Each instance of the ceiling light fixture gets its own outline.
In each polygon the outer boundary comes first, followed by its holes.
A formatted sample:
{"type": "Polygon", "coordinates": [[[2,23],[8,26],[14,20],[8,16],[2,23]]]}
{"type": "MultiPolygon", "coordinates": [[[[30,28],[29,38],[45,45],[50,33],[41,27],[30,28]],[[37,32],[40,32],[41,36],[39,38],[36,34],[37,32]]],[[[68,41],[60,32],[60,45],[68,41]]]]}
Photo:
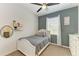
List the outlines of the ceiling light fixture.
{"type": "Polygon", "coordinates": [[[47,8],[47,4],[45,3],[42,4],[42,9],[46,9],[47,8]]]}

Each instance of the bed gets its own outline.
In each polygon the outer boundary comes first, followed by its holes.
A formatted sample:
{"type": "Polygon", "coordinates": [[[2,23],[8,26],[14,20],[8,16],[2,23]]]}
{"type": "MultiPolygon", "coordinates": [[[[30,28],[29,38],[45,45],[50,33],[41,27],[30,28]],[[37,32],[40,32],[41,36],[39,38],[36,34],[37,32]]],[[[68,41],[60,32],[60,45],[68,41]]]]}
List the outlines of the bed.
{"type": "Polygon", "coordinates": [[[18,39],[17,44],[17,49],[23,53],[24,55],[33,56],[40,55],[43,50],[48,46],[50,41],[49,37],[45,35],[46,36],[33,35],[32,36],[26,37],[22,37],[18,39]]]}

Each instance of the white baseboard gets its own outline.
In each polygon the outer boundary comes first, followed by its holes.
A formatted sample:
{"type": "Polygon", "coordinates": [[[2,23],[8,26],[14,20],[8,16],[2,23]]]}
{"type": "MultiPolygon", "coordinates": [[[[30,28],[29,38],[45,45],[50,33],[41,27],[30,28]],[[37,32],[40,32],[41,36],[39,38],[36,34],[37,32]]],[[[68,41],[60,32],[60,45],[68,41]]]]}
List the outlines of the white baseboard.
{"type": "Polygon", "coordinates": [[[66,48],[70,48],[67,46],[61,45],[53,43],[51,43],[49,44],[55,45],[66,48]]]}

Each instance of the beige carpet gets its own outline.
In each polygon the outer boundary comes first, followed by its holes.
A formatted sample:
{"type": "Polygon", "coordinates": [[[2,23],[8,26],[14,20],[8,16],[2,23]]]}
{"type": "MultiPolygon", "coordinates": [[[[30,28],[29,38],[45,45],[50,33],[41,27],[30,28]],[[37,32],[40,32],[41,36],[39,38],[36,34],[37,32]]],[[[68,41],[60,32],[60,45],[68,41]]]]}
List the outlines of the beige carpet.
{"type": "Polygon", "coordinates": [[[17,50],[17,51],[14,52],[6,56],[24,56],[24,54],[17,50]]]}
{"type": "Polygon", "coordinates": [[[71,56],[71,53],[69,49],[68,48],[64,48],[56,45],[49,45],[41,55],[42,56],[71,56]]]}
{"type": "MultiPolygon", "coordinates": [[[[70,50],[68,48],[64,48],[56,45],[52,45],[50,44],[41,54],[40,56],[71,56],[70,50]]],[[[20,51],[16,51],[12,53],[7,56],[23,56],[25,55],[20,52],[20,51]]]]}

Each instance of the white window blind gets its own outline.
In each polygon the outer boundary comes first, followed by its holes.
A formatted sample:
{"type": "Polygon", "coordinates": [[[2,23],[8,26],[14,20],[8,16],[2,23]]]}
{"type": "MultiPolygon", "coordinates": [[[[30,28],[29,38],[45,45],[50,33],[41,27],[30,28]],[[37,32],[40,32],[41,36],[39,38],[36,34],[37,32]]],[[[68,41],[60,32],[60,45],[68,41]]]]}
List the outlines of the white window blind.
{"type": "Polygon", "coordinates": [[[54,17],[52,18],[47,18],[46,25],[47,30],[51,31],[50,32],[50,34],[52,34],[57,35],[59,30],[59,22],[58,24],[59,20],[58,22],[58,17],[54,17]]]}

